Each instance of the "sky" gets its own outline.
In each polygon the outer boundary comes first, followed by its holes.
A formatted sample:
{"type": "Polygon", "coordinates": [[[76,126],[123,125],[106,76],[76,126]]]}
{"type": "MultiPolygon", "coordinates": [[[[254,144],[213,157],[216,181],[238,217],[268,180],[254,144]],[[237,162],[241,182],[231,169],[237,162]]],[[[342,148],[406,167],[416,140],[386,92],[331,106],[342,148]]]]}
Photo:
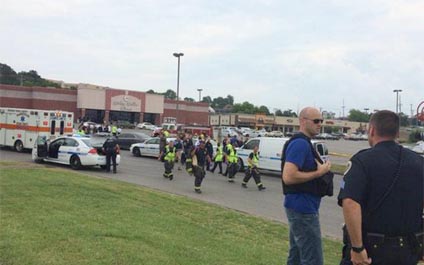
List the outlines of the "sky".
{"type": "Polygon", "coordinates": [[[265,0],[261,1],[245,0],[212,1],[194,0],[175,1],[149,0],[130,1],[96,0],[2,0],[0,10],[0,62],[8,64],[16,71],[36,70],[42,77],[73,83],[87,83],[129,90],[163,92],[171,88],[176,91],[177,75],[177,58],[173,56],[173,52],[182,52],[179,97],[199,98],[198,88],[203,89],[202,96],[221,97],[232,95],[237,103],[248,101],[258,106],[265,105],[272,111],[291,109],[296,111],[306,106],[313,106],[342,115],[344,106],[346,116],[349,109],[369,110],[382,109],[396,110],[396,96],[393,89],[400,89],[401,110],[409,116],[424,98],[424,0],[265,0]]]}

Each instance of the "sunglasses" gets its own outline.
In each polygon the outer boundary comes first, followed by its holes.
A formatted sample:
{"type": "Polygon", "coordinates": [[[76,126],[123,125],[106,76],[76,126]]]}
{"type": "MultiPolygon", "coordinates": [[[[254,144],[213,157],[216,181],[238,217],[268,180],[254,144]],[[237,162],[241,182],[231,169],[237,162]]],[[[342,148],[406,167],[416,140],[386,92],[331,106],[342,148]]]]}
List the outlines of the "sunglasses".
{"type": "Polygon", "coordinates": [[[314,124],[323,123],[324,120],[322,119],[313,119],[303,118],[311,121],[313,121],[314,124]]]}

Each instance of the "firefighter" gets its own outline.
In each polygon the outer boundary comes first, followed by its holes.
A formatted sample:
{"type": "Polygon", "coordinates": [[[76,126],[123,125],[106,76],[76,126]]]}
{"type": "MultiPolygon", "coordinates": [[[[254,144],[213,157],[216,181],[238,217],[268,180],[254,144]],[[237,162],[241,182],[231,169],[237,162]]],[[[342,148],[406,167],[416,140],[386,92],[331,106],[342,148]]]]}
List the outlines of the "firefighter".
{"type": "Polygon", "coordinates": [[[259,191],[267,189],[263,186],[263,185],[261,181],[260,174],[258,170],[259,155],[258,151],[259,147],[255,146],[252,153],[251,152],[248,158],[248,169],[246,170],[246,174],[241,185],[242,185],[243,188],[247,188],[247,184],[251,177],[253,177],[257,186],[259,191]]]}
{"type": "Polygon", "coordinates": [[[164,148],[162,156],[163,156],[165,172],[163,175],[164,177],[170,179],[168,180],[173,180],[173,173],[172,171],[173,169],[176,156],[176,149],[174,146],[173,140],[172,142],[171,140],[165,148],[164,148]]]}
{"type": "Polygon", "coordinates": [[[211,159],[205,147],[205,143],[204,141],[200,141],[198,147],[192,150],[191,155],[191,156],[193,160],[193,172],[195,177],[194,188],[195,192],[200,194],[201,192],[202,194],[201,188],[201,184],[205,176],[205,167],[207,162],[211,160],[211,159]]]}
{"type": "Polygon", "coordinates": [[[189,175],[192,175],[193,173],[192,162],[192,158],[191,153],[194,147],[194,146],[191,134],[186,134],[186,136],[183,142],[183,147],[186,160],[185,158],[185,160],[186,170],[189,175]]]}
{"type": "Polygon", "coordinates": [[[213,160],[214,160],[214,165],[211,171],[213,174],[218,165],[219,167],[219,174],[223,174],[222,170],[223,154],[223,149],[220,142],[219,144],[218,142],[217,151],[216,149],[216,154],[213,160]]]}
{"type": "Polygon", "coordinates": [[[227,166],[226,167],[225,173],[223,175],[226,177],[228,175],[230,166],[229,157],[229,155],[233,147],[231,144],[230,139],[228,137],[224,140],[223,144],[224,148],[224,156],[225,162],[227,166]]]}
{"type": "Polygon", "coordinates": [[[234,145],[229,144],[231,145],[231,148],[227,148],[228,166],[228,181],[233,184],[235,176],[237,172],[237,168],[238,156],[234,146],[234,145]]]}

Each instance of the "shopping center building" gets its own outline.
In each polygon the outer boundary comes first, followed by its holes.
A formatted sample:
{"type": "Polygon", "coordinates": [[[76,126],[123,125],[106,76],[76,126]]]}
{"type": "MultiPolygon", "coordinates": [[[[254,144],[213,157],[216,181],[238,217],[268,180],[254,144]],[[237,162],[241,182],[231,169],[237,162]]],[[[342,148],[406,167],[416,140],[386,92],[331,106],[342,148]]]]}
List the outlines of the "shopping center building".
{"type": "Polygon", "coordinates": [[[163,95],[153,94],[139,91],[120,89],[84,84],[78,84],[74,89],[66,88],[57,88],[31,87],[8,85],[0,84],[0,107],[6,107],[51,110],[55,110],[70,111],[74,113],[75,121],[84,119],[99,123],[114,121],[127,121],[131,123],[137,123],[146,121],[159,125],[163,122],[169,120],[177,120],[178,123],[189,124],[208,125],[209,107],[207,103],[180,101],[165,99],[163,95]]]}
{"type": "MultiPolygon", "coordinates": [[[[270,115],[252,114],[211,114],[209,117],[209,122],[210,126],[219,127],[246,127],[258,129],[265,129],[268,131],[280,131],[285,133],[298,131],[300,129],[298,117],[286,117],[270,115]]],[[[354,133],[359,131],[364,132],[367,130],[368,123],[354,122],[345,120],[329,119],[325,119],[320,130],[323,132],[334,132],[336,131],[342,133],[354,133]]]]}

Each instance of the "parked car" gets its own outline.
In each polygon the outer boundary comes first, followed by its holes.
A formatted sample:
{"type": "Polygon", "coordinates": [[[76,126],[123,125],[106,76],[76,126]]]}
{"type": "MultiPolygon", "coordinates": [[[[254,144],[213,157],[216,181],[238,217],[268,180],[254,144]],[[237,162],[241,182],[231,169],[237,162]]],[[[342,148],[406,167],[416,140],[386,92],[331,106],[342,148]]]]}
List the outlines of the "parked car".
{"type": "MultiPolygon", "coordinates": [[[[99,166],[104,168],[106,164],[106,157],[101,146],[94,146],[91,141],[91,138],[87,137],[82,137],[68,136],[60,137],[49,143],[46,137],[38,136],[32,150],[32,160],[36,162],[40,162],[44,161],[69,165],[76,170],[80,169],[85,166],[99,166]]],[[[118,165],[120,162],[120,156],[118,153],[116,160],[118,165]]]]}
{"type": "MultiPolygon", "coordinates": [[[[239,159],[238,163],[240,168],[243,169],[247,164],[247,159],[249,155],[253,150],[254,146],[259,146],[259,168],[268,170],[279,171],[281,170],[281,160],[282,150],[284,146],[285,142],[289,140],[289,138],[262,137],[261,137],[251,139],[247,142],[240,148],[236,148],[239,159]]],[[[315,149],[324,161],[328,160],[328,149],[324,142],[313,140],[312,139],[312,143],[315,149]]]]}
{"type": "Polygon", "coordinates": [[[136,126],[128,121],[120,120],[114,123],[114,126],[115,124],[118,128],[127,129],[134,129],[135,127],[136,126]]]}
{"type": "Polygon", "coordinates": [[[136,128],[141,129],[155,130],[156,126],[148,122],[145,122],[137,124],[136,128]]]}
{"type": "Polygon", "coordinates": [[[270,137],[282,137],[285,135],[280,131],[272,131],[267,133],[266,132],[265,136],[270,137]]]}
{"type": "MultiPolygon", "coordinates": [[[[158,137],[152,137],[154,138],[150,138],[145,141],[141,143],[135,143],[130,146],[130,151],[133,155],[137,157],[141,156],[145,156],[158,157],[160,153],[160,138],[158,137]]],[[[167,142],[176,140],[176,138],[167,138],[167,142]]]]}
{"type": "Polygon", "coordinates": [[[417,142],[415,146],[412,147],[412,150],[415,152],[424,156],[424,141],[421,141],[417,142]]]}
{"type": "Polygon", "coordinates": [[[139,132],[124,132],[126,133],[122,133],[117,136],[117,142],[122,150],[123,149],[129,150],[131,145],[135,143],[141,143],[150,138],[150,136],[146,134],[139,132]]]}

